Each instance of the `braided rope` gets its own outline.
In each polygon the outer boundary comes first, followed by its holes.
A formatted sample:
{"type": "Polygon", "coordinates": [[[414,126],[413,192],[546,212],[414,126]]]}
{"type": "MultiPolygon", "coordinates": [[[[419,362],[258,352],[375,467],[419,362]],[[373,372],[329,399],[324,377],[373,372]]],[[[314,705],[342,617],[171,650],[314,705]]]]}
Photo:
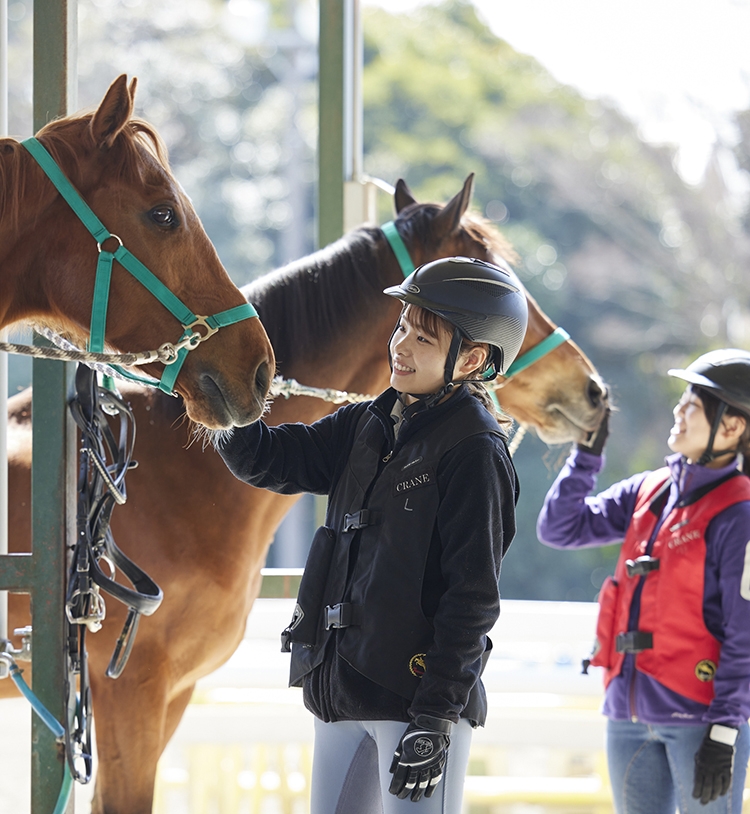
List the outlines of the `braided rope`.
{"type": "Polygon", "coordinates": [[[200,339],[200,334],[192,334],[176,344],[165,343],[155,350],[132,353],[101,353],[82,350],[50,330],[45,328],[34,328],[38,333],[53,342],[57,347],[52,348],[22,345],[0,341],[0,352],[4,352],[62,361],[90,363],[97,365],[111,365],[118,364],[128,367],[160,362],[166,365],[172,364],[177,360],[179,350],[194,343],[196,335],[200,339]]]}

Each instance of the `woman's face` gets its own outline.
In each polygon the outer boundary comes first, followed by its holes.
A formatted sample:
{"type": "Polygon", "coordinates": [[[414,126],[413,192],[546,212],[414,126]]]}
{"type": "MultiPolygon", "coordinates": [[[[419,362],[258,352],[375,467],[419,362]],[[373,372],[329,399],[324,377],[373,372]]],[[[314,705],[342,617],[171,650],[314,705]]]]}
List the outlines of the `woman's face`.
{"type": "MultiPolygon", "coordinates": [[[[390,343],[390,348],[393,367],[389,384],[396,390],[406,394],[422,394],[435,393],[444,386],[444,370],[451,337],[446,331],[439,331],[438,336],[434,337],[416,327],[409,319],[408,308],[401,316],[390,343]]],[[[407,395],[405,400],[409,403],[414,400],[407,395]]]]}
{"type": "Polygon", "coordinates": [[[711,428],[705,413],[701,399],[688,387],[673,410],[674,423],[669,435],[668,446],[675,452],[681,453],[692,463],[697,462],[708,446],[711,428]]]}

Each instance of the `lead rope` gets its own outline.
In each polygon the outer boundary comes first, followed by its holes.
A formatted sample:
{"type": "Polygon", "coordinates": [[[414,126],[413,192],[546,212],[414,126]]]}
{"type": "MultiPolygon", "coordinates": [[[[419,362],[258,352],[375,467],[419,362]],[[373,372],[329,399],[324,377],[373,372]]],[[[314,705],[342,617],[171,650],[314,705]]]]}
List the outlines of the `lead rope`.
{"type": "MultiPolygon", "coordinates": [[[[70,343],[66,350],[61,345],[55,348],[38,347],[5,342],[0,342],[0,352],[4,352],[60,361],[91,363],[102,365],[122,365],[127,367],[144,365],[156,362],[170,365],[177,361],[180,351],[201,337],[196,332],[176,343],[165,343],[155,350],[132,353],[101,353],[81,350],[70,343]]],[[[48,329],[35,327],[37,333],[58,343],[63,338],[48,329]],[[52,340],[52,335],[57,338],[52,340]]]]}

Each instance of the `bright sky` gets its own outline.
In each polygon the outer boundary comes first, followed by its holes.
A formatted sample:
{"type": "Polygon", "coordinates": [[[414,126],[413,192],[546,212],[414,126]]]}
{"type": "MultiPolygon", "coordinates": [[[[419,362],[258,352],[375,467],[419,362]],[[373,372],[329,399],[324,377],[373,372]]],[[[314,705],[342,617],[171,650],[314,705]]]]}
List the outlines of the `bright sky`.
{"type": "MultiPolygon", "coordinates": [[[[493,31],[517,50],[534,56],[560,81],[574,86],[587,97],[608,97],[627,115],[639,124],[644,139],[679,146],[678,168],[688,182],[699,182],[717,135],[730,144],[734,135],[728,119],[732,111],[750,108],[750,0],[560,0],[472,0],[493,31]]],[[[378,5],[396,14],[436,0],[362,0],[363,5],[378,5]]]]}

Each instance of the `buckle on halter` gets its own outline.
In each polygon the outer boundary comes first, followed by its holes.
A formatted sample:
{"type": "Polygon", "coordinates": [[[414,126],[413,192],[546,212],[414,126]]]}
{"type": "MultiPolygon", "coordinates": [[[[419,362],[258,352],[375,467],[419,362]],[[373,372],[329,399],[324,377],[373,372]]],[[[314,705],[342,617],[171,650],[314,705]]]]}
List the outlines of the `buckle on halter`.
{"type": "Polygon", "coordinates": [[[197,315],[195,319],[191,324],[184,326],[185,332],[187,339],[186,347],[190,350],[196,349],[199,344],[218,332],[219,328],[211,326],[208,322],[209,317],[197,315]],[[205,329],[205,334],[200,333],[195,329],[198,327],[205,329]]]}

